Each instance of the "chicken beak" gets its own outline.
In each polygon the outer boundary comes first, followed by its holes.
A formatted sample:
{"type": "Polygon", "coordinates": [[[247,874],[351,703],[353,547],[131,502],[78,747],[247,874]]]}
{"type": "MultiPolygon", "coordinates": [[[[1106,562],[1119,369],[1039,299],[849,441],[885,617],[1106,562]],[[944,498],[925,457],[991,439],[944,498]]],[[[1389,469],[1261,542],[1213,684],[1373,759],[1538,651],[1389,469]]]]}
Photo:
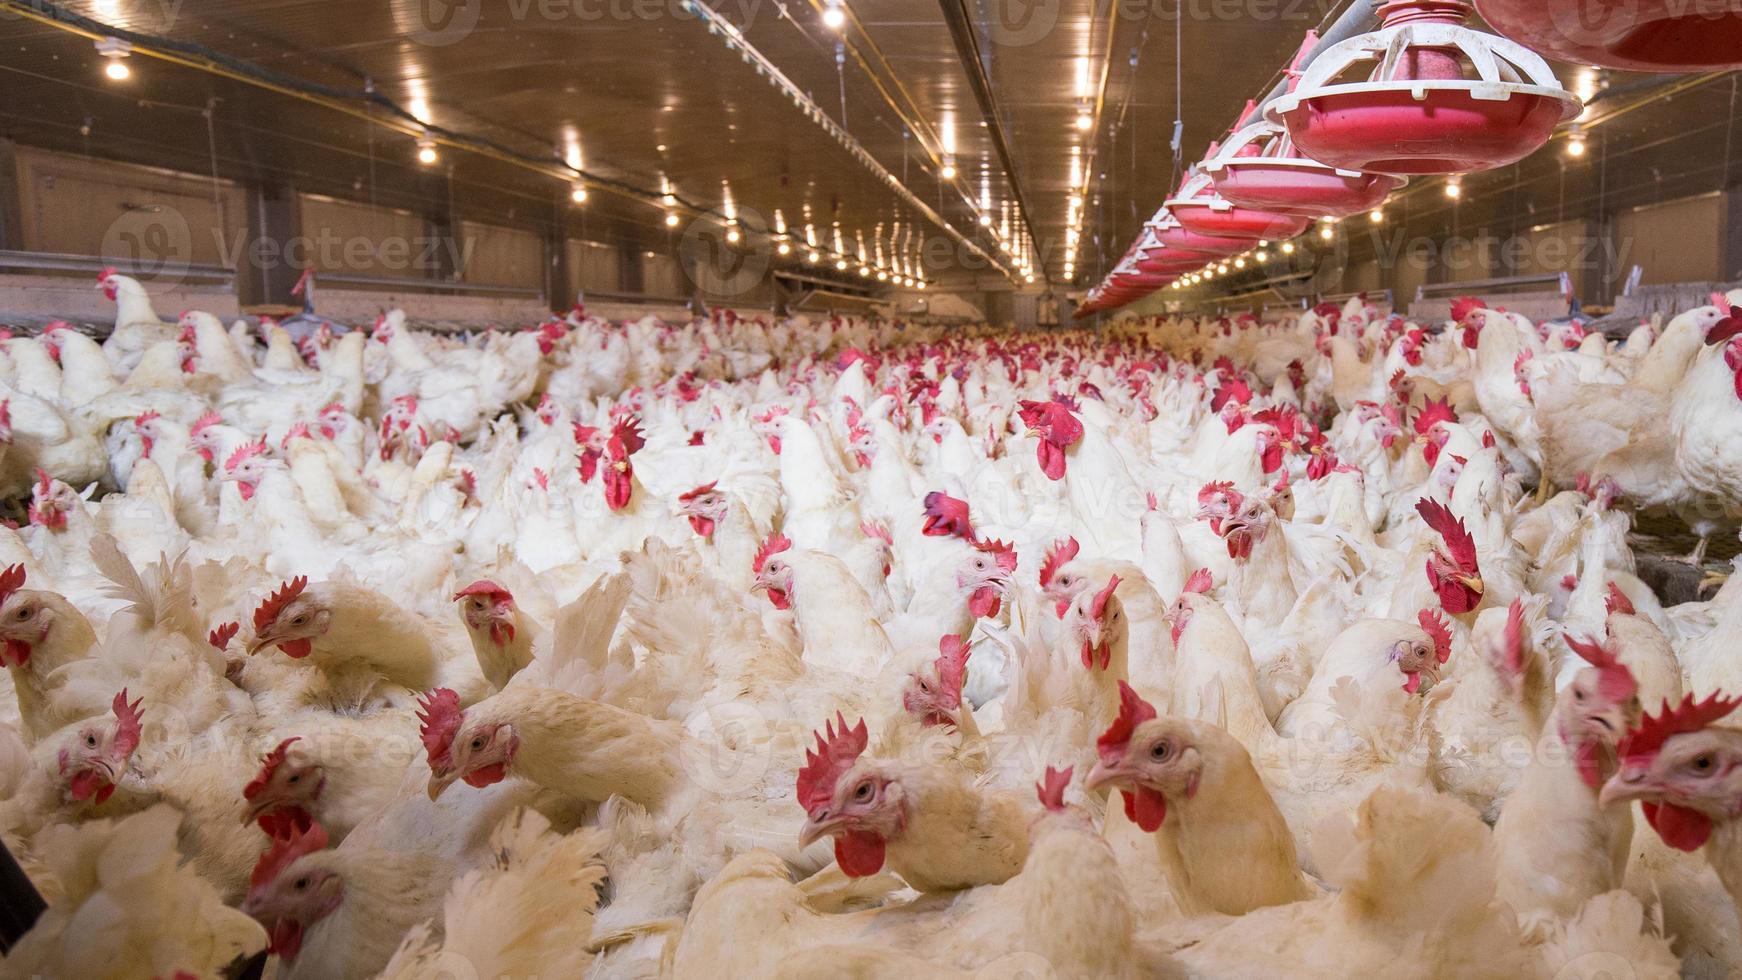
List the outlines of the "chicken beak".
{"type": "Polygon", "coordinates": [[[253,641],[248,644],[246,652],[251,656],[276,642],[273,636],[269,633],[256,636],[253,641]]]}
{"type": "Polygon", "coordinates": [[[240,825],[246,826],[257,821],[261,815],[275,805],[276,801],[269,798],[262,797],[247,805],[240,819],[240,825]]]}
{"type": "Polygon", "coordinates": [[[1085,780],[1084,787],[1085,791],[1092,791],[1103,787],[1127,781],[1130,777],[1123,771],[1122,762],[1110,765],[1102,761],[1097,761],[1085,780]]]}
{"type": "Polygon", "coordinates": [[[847,818],[840,816],[822,816],[824,817],[807,819],[799,833],[798,842],[800,849],[807,848],[818,840],[831,835],[847,822],[847,818]]]}
{"type": "Polygon", "coordinates": [[[1654,782],[1648,779],[1648,771],[1642,766],[1624,766],[1619,772],[1605,783],[1599,794],[1598,804],[1605,807],[1618,802],[1624,803],[1654,795],[1658,790],[1654,782]]]}
{"type": "Polygon", "coordinates": [[[445,770],[439,771],[433,771],[427,787],[428,797],[432,802],[438,800],[443,793],[459,776],[455,771],[445,770]]]}
{"type": "Polygon", "coordinates": [[[1455,580],[1462,584],[1467,588],[1477,593],[1484,593],[1484,582],[1480,575],[1461,575],[1455,576],[1455,580]]]}

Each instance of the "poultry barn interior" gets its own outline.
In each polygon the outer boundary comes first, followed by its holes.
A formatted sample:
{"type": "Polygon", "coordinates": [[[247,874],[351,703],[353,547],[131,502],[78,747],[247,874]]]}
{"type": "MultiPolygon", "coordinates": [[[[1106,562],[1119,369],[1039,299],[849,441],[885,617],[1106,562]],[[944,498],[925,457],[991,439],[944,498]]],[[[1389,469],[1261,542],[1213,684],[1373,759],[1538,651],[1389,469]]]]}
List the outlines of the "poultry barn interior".
{"type": "Polygon", "coordinates": [[[1742,577],[1742,167],[1736,163],[1742,0],[0,0],[0,964],[0,980],[572,978],[1734,977],[1742,971],[1742,577]]]}

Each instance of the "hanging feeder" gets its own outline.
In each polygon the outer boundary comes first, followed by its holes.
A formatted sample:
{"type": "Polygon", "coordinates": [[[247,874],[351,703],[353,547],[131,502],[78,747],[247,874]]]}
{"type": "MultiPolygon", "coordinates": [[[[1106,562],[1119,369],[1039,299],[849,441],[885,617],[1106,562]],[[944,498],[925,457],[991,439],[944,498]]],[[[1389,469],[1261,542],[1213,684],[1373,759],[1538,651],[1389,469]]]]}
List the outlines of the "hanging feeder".
{"type": "Polygon", "coordinates": [[[1557,124],[1579,114],[1581,102],[1562,88],[1543,58],[1517,43],[1461,26],[1473,11],[1471,0],[1375,0],[1382,18],[1381,29],[1340,42],[1320,53],[1285,93],[1266,106],[1267,118],[1284,123],[1298,151],[1329,166],[1358,171],[1405,175],[1459,173],[1492,169],[1516,162],[1545,144],[1557,124]]]}
{"type": "MultiPolygon", "coordinates": [[[[1408,183],[1406,178],[1331,167],[1297,153],[1285,127],[1268,119],[1253,119],[1257,103],[1249,102],[1230,140],[1201,166],[1211,176],[1217,193],[1234,205],[1285,214],[1339,218],[1375,209],[1393,191],[1408,183]]],[[[1309,32],[1295,61],[1295,71],[1318,40],[1317,32],[1309,32]]]]}
{"type": "Polygon", "coordinates": [[[1292,238],[1305,230],[1310,221],[1307,217],[1237,206],[1216,193],[1210,174],[1194,171],[1187,175],[1177,195],[1163,203],[1186,231],[1199,235],[1240,241],[1240,247],[1227,250],[1224,255],[1251,247],[1251,240],[1292,238]]]}
{"type": "Polygon", "coordinates": [[[1157,245],[1182,258],[1188,255],[1196,257],[1199,264],[1248,250],[1254,245],[1251,238],[1199,233],[1186,229],[1174,215],[1164,208],[1151,220],[1150,227],[1154,231],[1157,245]]]}
{"type": "Polygon", "coordinates": [[[1722,2],[1687,0],[1475,0],[1482,18],[1497,32],[1553,59],[1607,68],[1645,72],[1698,72],[1742,68],[1742,6],[1730,0],[1722,2]]]}

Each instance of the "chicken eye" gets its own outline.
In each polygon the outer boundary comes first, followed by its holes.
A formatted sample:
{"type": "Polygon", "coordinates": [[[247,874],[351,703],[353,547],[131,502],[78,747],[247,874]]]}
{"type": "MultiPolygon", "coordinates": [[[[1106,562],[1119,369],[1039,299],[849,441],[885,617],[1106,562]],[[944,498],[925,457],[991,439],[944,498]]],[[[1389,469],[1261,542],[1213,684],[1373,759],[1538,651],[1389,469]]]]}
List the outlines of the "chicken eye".
{"type": "Polygon", "coordinates": [[[870,782],[864,782],[857,787],[854,793],[854,799],[861,801],[868,800],[872,794],[873,788],[870,782]]]}
{"type": "Polygon", "coordinates": [[[1701,756],[1693,760],[1692,766],[1695,769],[1702,772],[1710,770],[1713,764],[1713,759],[1709,756],[1701,756]]]}
{"type": "Polygon", "coordinates": [[[97,745],[97,739],[94,733],[86,733],[84,740],[85,744],[88,748],[95,748],[97,745]]]}
{"type": "Polygon", "coordinates": [[[307,621],[307,614],[300,614],[291,620],[291,624],[294,626],[299,626],[305,624],[307,621]]]}
{"type": "Polygon", "coordinates": [[[293,886],[296,890],[301,891],[306,890],[310,883],[309,877],[305,876],[299,878],[295,881],[293,886]]]}
{"type": "Polygon", "coordinates": [[[1158,761],[1165,760],[1170,755],[1170,747],[1168,743],[1164,741],[1156,744],[1151,750],[1151,755],[1153,759],[1158,761]]]}
{"type": "Polygon", "coordinates": [[[33,610],[27,606],[18,610],[14,617],[17,621],[23,621],[27,620],[31,617],[33,610]]]}
{"type": "Polygon", "coordinates": [[[485,744],[484,736],[480,735],[474,737],[470,743],[470,748],[475,751],[483,748],[485,744]]]}
{"type": "Polygon", "coordinates": [[[300,774],[292,774],[287,778],[287,783],[294,784],[300,780],[300,774]]]}
{"type": "Polygon", "coordinates": [[[1583,691],[1575,689],[1574,694],[1575,701],[1582,703],[1585,699],[1585,695],[1583,691]]]}

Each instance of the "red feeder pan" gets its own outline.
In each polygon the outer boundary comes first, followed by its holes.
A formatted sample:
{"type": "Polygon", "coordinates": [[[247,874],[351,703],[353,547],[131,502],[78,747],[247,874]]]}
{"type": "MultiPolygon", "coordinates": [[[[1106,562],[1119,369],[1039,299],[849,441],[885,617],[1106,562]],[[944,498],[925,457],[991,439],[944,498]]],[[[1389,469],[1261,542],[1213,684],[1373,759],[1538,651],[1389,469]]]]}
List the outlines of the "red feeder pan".
{"type": "MultiPolygon", "coordinates": [[[[1229,142],[1201,166],[1211,176],[1217,193],[1235,206],[1310,217],[1343,217],[1373,210],[1392,192],[1408,182],[1404,177],[1333,168],[1299,154],[1283,125],[1262,119],[1247,125],[1254,107],[1251,102],[1229,142]]],[[[1316,33],[1309,32],[1303,53],[1316,41],[1316,33]]]]}
{"type": "Polygon", "coordinates": [[[1291,238],[1304,231],[1310,219],[1305,217],[1237,206],[1216,194],[1210,176],[1203,173],[1188,174],[1177,196],[1164,204],[1186,231],[1201,235],[1241,241],[1240,248],[1228,250],[1227,254],[1249,248],[1253,240],[1291,238]]]}
{"type": "Polygon", "coordinates": [[[1201,257],[1202,261],[1229,256],[1253,248],[1253,243],[1251,238],[1196,233],[1181,226],[1177,219],[1170,214],[1161,224],[1153,225],[1157,243],[1183,259],[1187,253],[1201,257]]]}
{"type": "Polygon", "coordinates": [[[1284,123],[1297,149],[1315,160],[1341,169],[1402,175],[1456,173],[1493,169],[1519,161],[1545,144],[1557,124],[1579,114],[1581,103],[1562,88],[1543,58],[1517,43],[1460,26],[1473,11],[1470,0],[1385,0],[1379,5],[1384,25],[1377,31],[1343,41],[1318,55],[1291,90],[1265,107],[1268,118],[1284,123]],[[1337,80],[1372,63],[1365,81],[1337,80]]]}
{"type": "Polygon", "coordinates": [[[1742,68],[1742,8],[1733,2],[1694,2],[1690,0],[1475,0],[1482,18],[1498,33],[1554,59],[1615,69],[1648,72],[1696,72],[1742,68]]]}

